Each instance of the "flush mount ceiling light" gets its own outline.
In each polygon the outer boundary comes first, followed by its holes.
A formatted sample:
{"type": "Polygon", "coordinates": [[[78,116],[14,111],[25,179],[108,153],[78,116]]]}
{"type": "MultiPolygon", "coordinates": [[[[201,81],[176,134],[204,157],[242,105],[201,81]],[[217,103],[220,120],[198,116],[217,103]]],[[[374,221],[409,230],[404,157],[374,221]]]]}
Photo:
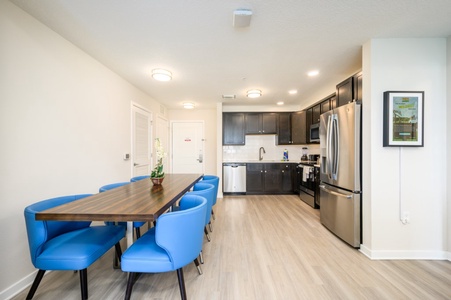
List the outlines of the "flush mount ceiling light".
{"type": "Polygon", "coordinates": [[[169,71],[162,69],[153,69],[152,72],[152,76],[155,80],[162,81],[170,81],[172,78],[172,73],[169,71]]]}
{"type": "Polygon", "coordinates": [[[187,102],[183,104],[183,107],[186,109],[193,109],[195,107],[193,103],[187,102]]]}
{"type": "Polygon", "coordinates": [[[285,103],[282,101],[280,101],[275,104],[279,105],[283,105],[285,103]]]}
{"type": "Polygon", "coordinates": [[[262,96],[262,91],[260,90],[254,89],[256,90],[251,90],[247,91],[247,97],[252,98],[257,98],[261,96],[262,96]]]}
{"type": "Polygon", "coordinates": [[[311,76],[316,76],[320,73],[319,72],[318,70],[311,70],[313,71],[309,71],[308,74],[307,72],[308,76],[313,77],[311,76]]]}
{"type": "Polygon", "coordinates": [[[296,90],[291,90],[288,92],[290,95],[294,95],[297,94],[298,91],[296,90]]]}

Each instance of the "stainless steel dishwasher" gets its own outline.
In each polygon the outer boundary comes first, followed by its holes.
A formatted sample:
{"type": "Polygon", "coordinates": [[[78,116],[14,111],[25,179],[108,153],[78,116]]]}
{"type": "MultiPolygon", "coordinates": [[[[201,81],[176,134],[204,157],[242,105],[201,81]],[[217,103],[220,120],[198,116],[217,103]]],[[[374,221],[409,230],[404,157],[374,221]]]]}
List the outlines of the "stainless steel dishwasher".
{"type": "Polygon", "coordinates": [[[223,192],[225,193],[246,194],[246,163],[223,163],[223,192]]]}

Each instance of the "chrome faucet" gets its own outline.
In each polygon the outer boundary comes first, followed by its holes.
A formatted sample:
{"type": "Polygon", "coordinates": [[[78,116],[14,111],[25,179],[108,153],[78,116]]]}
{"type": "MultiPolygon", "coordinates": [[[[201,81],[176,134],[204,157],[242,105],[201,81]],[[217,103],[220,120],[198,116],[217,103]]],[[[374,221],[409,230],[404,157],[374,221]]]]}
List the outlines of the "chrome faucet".
{"type": "Polygon", "coordinates": [[[264,148],[265,147],[260,147],[259,152],[259,161],[263,160],[263,159],[262,150],[264,155],[266,152],[264,148]]]}

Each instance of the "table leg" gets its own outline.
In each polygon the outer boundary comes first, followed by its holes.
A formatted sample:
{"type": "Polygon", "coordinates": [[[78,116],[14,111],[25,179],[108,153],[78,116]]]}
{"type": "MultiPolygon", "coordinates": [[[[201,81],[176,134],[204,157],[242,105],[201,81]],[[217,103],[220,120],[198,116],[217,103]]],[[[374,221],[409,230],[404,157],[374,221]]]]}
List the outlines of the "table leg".
{"type": "Polygon", "coordinates": [[[133,222],[127,222],[126,238],[127,244],[127,248],[129,248],[133,243],[133,222]]]}

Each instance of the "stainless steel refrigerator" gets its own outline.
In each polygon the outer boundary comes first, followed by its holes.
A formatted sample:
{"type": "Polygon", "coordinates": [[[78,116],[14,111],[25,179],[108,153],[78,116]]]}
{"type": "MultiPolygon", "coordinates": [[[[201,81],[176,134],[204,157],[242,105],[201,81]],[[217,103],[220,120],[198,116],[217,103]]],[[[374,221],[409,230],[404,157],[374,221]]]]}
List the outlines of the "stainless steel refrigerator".
{"type": "Polygon", "coordinates": [[[320,217],[321,223],[336,235],[355,248],[359,248],[361,243],[361,202],[362,198],[361,183],[361,103],[353,102],[322,114],[320,118],[320,151],[321,155],[320,178],[320,217]]]}

